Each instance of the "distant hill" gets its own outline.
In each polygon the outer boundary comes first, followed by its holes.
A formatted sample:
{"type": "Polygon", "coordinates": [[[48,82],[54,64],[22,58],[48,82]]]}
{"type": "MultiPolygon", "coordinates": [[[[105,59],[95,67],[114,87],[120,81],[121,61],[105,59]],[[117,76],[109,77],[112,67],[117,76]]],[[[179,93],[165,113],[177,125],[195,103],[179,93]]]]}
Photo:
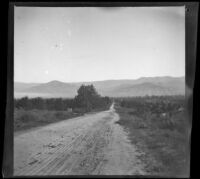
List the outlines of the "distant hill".
{"type": "Polygon", "coordinates": [[[108,93],[107,94],[107,95],[115,97],[115,96],[118,97],[135,96],[156,95],[170,95],[181,94],[183,93],[179,93],[176,89],[176,91],[171,89],[167,87],[163,87],[163,86],[147,82],[143,82],[145,83],[130,85],[122,85],[122,86],[117,88],[113,90],[108,93]]]}
{"type": "Polygon", "coordinates": [[[17,91],[15,92],[19,91],[19,92],[32,87],[39,85],[41,83],[29,83],[15,82],[14,85],[14,91],[17,91]]]}
{"type": "Polygon", "coordinates": [[[77,91],[81,84],[93,84],[96,88],[99,93],[104,96],[117,97],[133,96],[156,95],[174,95],[185,94],[185,77],[172,77],[166,76],[168,77],[144,77],[134,80],[110,80],[100,81],[88,82],[68,83],[57,81],[53,81],[46,83],[21,83],[15,82],[14,87],[15,97],[20,97],[25,96],[34,97],[38,96],[43,97],[66,97],[71,98],[76,95],[77,91]]]}

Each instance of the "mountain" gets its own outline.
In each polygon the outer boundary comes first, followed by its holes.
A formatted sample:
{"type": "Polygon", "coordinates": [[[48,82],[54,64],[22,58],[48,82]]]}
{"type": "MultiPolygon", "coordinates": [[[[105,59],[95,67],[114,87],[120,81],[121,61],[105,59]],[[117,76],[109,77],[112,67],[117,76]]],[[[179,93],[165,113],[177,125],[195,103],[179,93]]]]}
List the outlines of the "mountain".
{"type": "Polygon", "coordinates": [[[135,96],[156,95],[160,96],[161,95],[172,95],[179,94],[178,92],[166,87],[165,87],[155,84],[147,82],[143,82],[145,83],[130,85],[123,85],[119,88],[117,88],[113,90],[106,94],[106,95],[114,97],[118,97],[135,96]]]}
{"type": "Polygon", "coordinates": [[[25,96],[34,97],[38,96],[43,97],[66,97],[70,98],[74,97],[77,93],[77,89],[79,88],[81,84],[93,84],[99,93],[104,96],[117,97],[135,96],[154,95],[174,95],[185,94],[185,77],[171,77],[168,76],[164,77],[144,77],[134,80],[110,80],[100,81],[86,82],[68,83],[57,81],[56,80],[46,83],[28,83],[30,84],[14,82],[15,97],[20,97],[25,96]]]}
{"type": "Polygon", "coordinates": [[[55,94],[59,93],[60,94],[70,93],[71,95],[71,93],[75,94],[77,89],[79,85],[72,84],[68,83],[65,83],[57,81],[52,81],[47,83],[46,83],[35,86],[32,87],[25,90],[27,92],[45,93],[50,93],[55,94]]]}
{"type": "Polygon", "coordinates": [[[15,92],[19,91],[19,92],[32,87],[39,85],[41,83],[27,83],[19,82],[15,82],[14,85],[14,91],[17,91],[15,92]]]}

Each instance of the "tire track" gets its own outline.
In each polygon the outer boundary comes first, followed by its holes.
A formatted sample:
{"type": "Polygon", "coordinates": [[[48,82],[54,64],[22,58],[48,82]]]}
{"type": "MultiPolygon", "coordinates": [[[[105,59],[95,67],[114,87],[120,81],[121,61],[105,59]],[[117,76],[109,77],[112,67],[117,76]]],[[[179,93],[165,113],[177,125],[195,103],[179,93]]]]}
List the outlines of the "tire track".
{"type": "Polygon", "coordinates": [[[30,156],[22,155],[23,161],[18,156],[19,163],[15,161],[15,170],[14,172],[15,176],[33,176],[56,175],[106,175],[127,174],[127,172],[133,174],[138,172],[142,168],[138,163],[134,146],[131,146],[126,138],[126,134],[121,127],[115,123],[119,118],[112,105],[109,111],[100,112],[96,114],[92,114],[77,118],[74,120],[69,120],[51,125],[45,127],[26,134],[21,136],[21,139],[19,134],[15,139],[19,149],[20,141],[22,144],[28,140],[26,152],[29,150],[30,156]],[[34,138],[33,142],[30,140],[34,138]],[[19,167],[23,167],[20,170],[19,167]]]}
{"type": "Polygon", "coordinates": [[[42,163],[43,164],[39,164],[37,163],[31,166],[27,165],[26,168],[21,169],[21,171],[18,171],[20,172],[15,174],[20,175],[28,173],[27,174],[27,175],[35,173],[38,169],[39,167],[40,169],[40,165],[43,166],[42,169],[44,166],[44,164],[42,162],[43,162],[44,160],[47,165],[50,161],[51,163],[51,160],[54,160],[54,158],[58,157],[63,155],[63,153],[67,148],[70,152],[70,149],[72,149],[74,143],[77,142],[78,139],[82,137],[83,134],[80,134],[79,136],[70,143],[68,145],[64,145],[61,147],[55,148],[57,149],[51,152],[54,153],[58,153],[58,152],[61,154],[53,157],[48,155],[45,159],[44,157],[41,162],[42,163]]]}
{"type": "MultiPolygon", "coordinates": [[[[87,136],[88,134],[89,138],[92,133],[90,131],[93,127],[94,126],[98,126],[98,124],[95,124],[102,120],[96,120],[93,124],[87,125],[89,124],[83,125],[78,125],[78,127],[74,127],[73,129],[68,131],[67,133],[71,134],[75,129],[74,135],[78,134],[77,130],[79,133],[70,143],[66,144],[66,142],[60,146],[56,146],[56,148],[52,150],[51,149],[46,152],[50,153],[50,152],[54,154],[50,155],[45,153],[42,154],[42,159],[39,155],[38,159],[37,157],[34,158],[38,161],[31,165],[27,165],[21,169],[16,171],[15,170],[15,175],[21,176],[26,175],[43,175],[54,172],[57,173],[56,171],[63,166],[60,164],[66,164],[65,160],[67,160],[67,157],[70,158],[69,155],[73,154],[73,150],[83,143],[86,140],[90,140],[87,136]],[[81,127],[81,130],[78,129],[81,127]],[[46,157],[43,156],[46,155],[46,157]],[[52,172],[49,171],[53,170],[52,171],[52,172]]],[[[104,113],[105,116],[108,113],[104,113]]]]}
{"type": "Polygon", "coordinates": [[[36,163],[32,166],[33,167],[28,166],[25,168],[21,170],[21,172],[15,174],[20,175],[32,175],[37,173],[39,169],[40,170],[41,170],[46,167],[49,167],[49,164],[54,161],[58,158],[58,159],[62,158],[63,155],[65,155],[65,152],[69,152],[68,153],[75,147],[79,145],[79,141],[81,141],[85,136],[87,131],[85,129],[84,133],[79,134],[72,142],[66,145],[61,146],[63,147],[59,147],[55,150],[51,152],[58,155],[48,156],[46,157],[48,158],[43,158],[40,164],[36,163]],[[45,161],[45,165],[44,163],[45,161]]]}
{"type": "Polygon", "coordinates": [[[73,175],[76,174],[87,175],[92,173],[99,164],[102,159],[103,161],[104,154],[104,150],[106,147],[108,143],[108,140],[106,140],[108,135],[106,135],[110,130],[110,126],[103,124],[102,124],[97,131],[94,132],[92,139],[86,146],[84,151],[85,153],[85,155],[78,159],[74,165],[71,169],[71,171],[66,173],[67,174],[73,175]]]}

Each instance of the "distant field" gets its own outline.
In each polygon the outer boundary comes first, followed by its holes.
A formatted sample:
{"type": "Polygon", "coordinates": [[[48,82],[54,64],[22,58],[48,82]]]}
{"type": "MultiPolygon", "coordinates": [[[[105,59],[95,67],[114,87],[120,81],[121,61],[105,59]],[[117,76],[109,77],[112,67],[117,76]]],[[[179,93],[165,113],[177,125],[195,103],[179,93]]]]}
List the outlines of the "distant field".
{"type": "Polygon", "coordinates": [[[14,92],[14,97],[17,99],[21,98],[26,96],[30,98],[42,97],[43,98],[53,98],[62,97],[66,97],[64,96],[69,97],[65,94],[66,95],[60,94],[56,94],[58,95],[54,94],[42,93],[32,93],[18,92],[14,92]]]}
{"type": "Polygon", "coordinates": [[[117,105],[115,106],[116,110],[120,117],[120,119],[117,123],[125,127],[126,130],[128,131],[131,142],[145,153],[139,157],[146,163],[146,171],[152,173],[152,175],[168,176],[187,177],[189,176],[189,158],[190,154],[189,147],[189,137],[190,129],[187,117],[187,113],[184,107],[184,97],[169,97],[171,98],[166,97],[162,99],[158,97],[150,98],[144,98],[135,98],[118,101],[117,105]]]}
{"type": "Polygon", "coordinates": [[[36,127],[43,126],[52,123],[71,118],[76,117],[81,115],[80,113],[76,113],[64,111],[60,111],[40,110],[34,109],[30,110],[18,109],[15,108],[14,113],[14,130],[15,132],[18,131],[29,129],[36,127]]]}
{"type": "Polygon", "coordinates": [[[49,97],[49,94],[46,94],[42,93],[44,94],[34,93],[28,93],[18,92],[14,92],[14,96],[16,99],[21,98],[26,96],[30,98],[39,97],[39,96],[42,97],[49,97]]]}

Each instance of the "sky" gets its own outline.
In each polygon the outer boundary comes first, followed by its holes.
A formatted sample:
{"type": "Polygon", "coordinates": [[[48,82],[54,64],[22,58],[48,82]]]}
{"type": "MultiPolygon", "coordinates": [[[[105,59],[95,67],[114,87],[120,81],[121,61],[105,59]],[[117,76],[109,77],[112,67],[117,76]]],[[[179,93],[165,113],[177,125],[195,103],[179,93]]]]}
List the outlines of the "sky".
{"type": "Polygon", "coordinates": [[[54,80],[69,82],[94,81],[113,79],[136,79],[142,77],[165,76],[185,76],[185,6],[167,7],[18,7],[14,9],[15,14],[14,23],[14,81],[23,82],[48,82],[54,80]]]}

